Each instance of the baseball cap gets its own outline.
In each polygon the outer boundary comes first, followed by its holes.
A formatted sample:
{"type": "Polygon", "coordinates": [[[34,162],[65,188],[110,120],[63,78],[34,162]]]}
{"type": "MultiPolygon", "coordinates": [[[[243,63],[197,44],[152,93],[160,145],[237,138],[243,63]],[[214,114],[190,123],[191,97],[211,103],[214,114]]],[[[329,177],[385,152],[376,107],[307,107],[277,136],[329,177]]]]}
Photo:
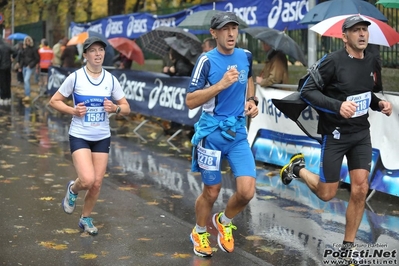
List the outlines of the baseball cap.
{"type": "Polygon", "coordinates": [[[371,23],[368,21],[363,19],[362,17],[358,15],[353,15],[355,16],[351,16],[347,18],[346,18],[342,26],[342,31],[343,33],[346,29],[350,28],[355,25],[359,23],[365,23],[368,27],[371,23]]]}
{"type": "Polygon", "coordinates": [[[213,16],[211,20],[211,28],[214,29],[220,29],[224,26],[229,23],[235,23],[239,26],[239,22],[237,17],[235,13],[231,12],[219,12],[214,15],[213,16]]]}
{"type": "Polygon", "coordinates": [[[95,43],[97,43],[101,44],[104,48],[108,45],[102,40],[101,39],[101,38],[94,36],[88,38],[84,41],[83,46],[83,52],[87,52],[86,51],[89,47],[95,43]]]}

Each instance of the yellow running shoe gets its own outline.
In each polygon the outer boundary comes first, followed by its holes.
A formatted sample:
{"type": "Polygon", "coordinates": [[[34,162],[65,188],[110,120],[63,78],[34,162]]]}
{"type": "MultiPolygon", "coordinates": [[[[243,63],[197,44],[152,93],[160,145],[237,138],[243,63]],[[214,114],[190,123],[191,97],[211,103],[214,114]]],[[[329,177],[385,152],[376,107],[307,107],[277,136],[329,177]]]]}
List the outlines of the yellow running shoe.
{"type": "Polygon", "coordinates": [[[212,219],[214,225],[218,232],[218,236],[217,238],[219,247],[225,252],[229,253],[234,251],[234,240],[233,236],[232,231],[237,229],[238,228],[231,223],[231,222],[227,225],[223,225],[219,220],[220,216],[224,213],[222,212],[214,214],[214,215],[212,219]]]}
{"type": "Polygon", "coordinates": [[[191,234],[190,233],[190,238],[194,246],[193,250],[196,255],[202,257],[209,257],[213,255],[212,253],[212,249],[210,246],[210,242],[208,238],[210,234],[206,232],[201,234],[197,233],[195,227],[194,227],[191,234]]]}
{"type": "Polygon", "coordinates": [[[293,155],[290,160],[289,163],[284,166],[283,167],[280,171],[280,176],[281,180],[284,185],[288,185],[295,178],[299,178],[299,176],[297,176],[293,173],[294,169],[295,166],[299,166],[300,168],[304,168],[305,166],[305,159],[303,154],[302,153],[298,153],[293,155]]]}

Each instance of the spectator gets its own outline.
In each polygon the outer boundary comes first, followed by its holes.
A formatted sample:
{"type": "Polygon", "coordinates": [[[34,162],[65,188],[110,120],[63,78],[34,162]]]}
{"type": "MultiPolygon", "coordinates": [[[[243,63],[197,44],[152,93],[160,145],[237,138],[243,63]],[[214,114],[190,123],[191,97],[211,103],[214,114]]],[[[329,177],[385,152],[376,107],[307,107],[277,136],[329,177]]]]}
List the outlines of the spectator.
{"type": "Polygon", "coordinates": [[[216,40],[213,38],[210,37],[205,39],[204,40],[202,44],[202,46],[203,52],[207,52],[215,48],[216,46],[216,40]]]}
{"type": "Polygon", "coordinates": [[[72,68],[76,67],[75,61],[77,56],[79,55],[76,45],[69,45],[71,46],[66,46],[63,52],[61,57],[62,67],[72,68]]]}
{"type": "MultiPolygon", "coordinates": [[[[36,84],[40,83],[39,82],[40,72],[40,64],[37,64],[35,73],[34,78],[36,84]]],[[[39,53],[39,51],[44,45],[44,41],[46,40],[44,37],[43,40],[42,38],[39,46],[38,51],[39,53]]]]}
{"type": "Polygon", "coordinates": [[[19,57],[19,60],[20,70],[18,70],[23,72],[24,82],[25,97],[21,100],[26,103],[30,102],[30,98],[31,88],[30,79],[32,74],[36,68],[36,66],[39,62],[39,56],[38,51],[34,46],[33,39],[29,36],[28,36],[24,38],[23,49],[19,57]]]}
{"type": "Polygon", "coordinates": [[[64,50],[68,41],[69,40],[65,37],[60,40],[59,40],[57,44],[54,45],[52,49],[54,54],[52,65],[58,67],[59,67],[63,64],[62,63],[61,57],[64,50]]]}
{"type": "Polygon", "coordinates": [[[12,64],[11,59],[14,54],[16,54],[16,51],[9,45],[4,42],[3,41],[1,37],[0,40],[0,97],[0,105],[7,105],[11,103],[11,66],[12,64]]]}
{"type": "MultiPolygon", "coordinates": [[[[48,45],[47,39],[46,41],[45,38],[42,42],[42,47],[38,50],[40,58],[39,67],[40,73],[48,73],[48,68],[51,66],[53,57],[54,57],[54,54],[52,50],[48,45]]],[[[47,76],[45,80],[41,74],[41,81],[40,81],[42,85],[47,85],[47,76]]]]}
{"type": "Polygon", "coordinates": [[[22,71],[19,71],[20,67],[19,62],[20,54],[22,53],[23,49],[23,42],[18,42],[15,48],[16,50],[16,52],[13,63],[13,69],[17,74],[17,80],[18,84],[23,84],[24,80],[23,79],[23,75],[22,71]]]}
{"type": "Polygon", "coordinates": [[[169,56],[169,58],[172,64],[169,69],[167,73],[171,76],[190,76],[194,66],[189,60],[181,55],[176,51],[174,49],[170,49],[169,56]]]}
{"type": "MultiPolygon", "coordinates": [[[[171,76],[191,76],[192,71],[194,66],[189,60],[181,55],[176,51],[174,49],[170,49],[169,54],[169,59],[171,63],[171,65],[168,70],[166,74],[170,75],[171,76]]],[[[177,130],[181,129],[183,125],[179,123],[172,121],[171,121],[169,129],[165,130],[165,133],[169,135],[173,135],[177,130]]],[[[193,128],[190,128],[191,131],[193,131],[193,128]]]]}
{"type": "Polygon", "coordinates": [[[169,69],[172,64],[172,63],[169,57],[169,54],[168,54],[162,58],[163,62],[162,71],[162,73],[167,74],[169,73],[169,69]]]}
{"type": "Polygon", "coordinates": [[[131,69],[132,63],[133,61],[131,60],[121,53],[118,54],[118,55],[114,57],[113,62],[114,62],[114,66],[119,69],[131,69]]]}
{"type": "Polygon", "coordinates": [[[288,71],[288,62],[285,54],[280,51],[275,50],[268,44],[262,42],[263,49],[266,53],[266,60],[265,65],[261,72],[259,76],[256,77],[256,83],[263,87],[268,87],[274,84],[288,84],[289,80],[288,71]]]}

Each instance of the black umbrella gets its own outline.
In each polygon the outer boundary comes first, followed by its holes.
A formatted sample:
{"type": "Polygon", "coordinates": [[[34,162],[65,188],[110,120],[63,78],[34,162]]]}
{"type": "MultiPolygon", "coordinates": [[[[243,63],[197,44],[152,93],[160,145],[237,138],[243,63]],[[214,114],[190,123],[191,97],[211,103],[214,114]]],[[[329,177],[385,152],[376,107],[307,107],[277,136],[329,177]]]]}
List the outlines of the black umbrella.
{"type": "Polygon", "coordinates": [[[303,101],[300,96],[300,92],[295,92],[281,99],[271,99],[276,108],[280,110],[284,114],[298,125],[298,126],[307,136],[316,140],[321,144],[321,136],[317,132],[317,120],[304,120],[301,115],[303,111],[308,108],[308,104],[303,101]]]}
{"type": "Polygon", "coordinates": [[[270,45],[274,49],[280,51],[289,56],[300,62],[306,67],[306,59],[304,54],[302,50],[296,42],[284,32],[269,28],[265,27],[251,27],[243,29],[243,31],[251,35],[252,37],[262,41],[270,45]]]}
{"type": "Polygon", "coordinates": [[[170,48],[172,48],[191,61],[195,62],[196,57],[202,52],[201,42],[195,35],[180,28],[173,27],[161,26],[147,33],[142,35],[138,38],[142,45],[143,49],[156,55],[163,57],[169,53],[170,48]],[[174,37],[174,39],[170,39],[170,37],[174,37]],[[168,38],[168,42],[166,41],[168,38]],[[177,48],[173,48],[173,46],[177,48]]]}
{"type": "Polygon", "coordinates": [[[191,62],[192,62],[194,65],[198,57],[202,52],[202,48],[199,46],[192,46],[190,43],[182,41],[181,39],[175,36],[171,37],[168,37],[164,39],[167,44],[178,53],[186,58],[191,62]]]}

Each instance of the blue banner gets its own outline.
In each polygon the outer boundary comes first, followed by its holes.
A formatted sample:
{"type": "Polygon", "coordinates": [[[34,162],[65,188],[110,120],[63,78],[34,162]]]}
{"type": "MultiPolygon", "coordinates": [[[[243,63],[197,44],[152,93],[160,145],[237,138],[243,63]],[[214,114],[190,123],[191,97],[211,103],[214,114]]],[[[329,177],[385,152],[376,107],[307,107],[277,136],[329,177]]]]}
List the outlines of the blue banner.
{"type": "MultiPolygon", "coordinates": [[[[309,26],[300,24],[300,21],[309,10],[309,0],[275,0],[271,1],[259,0],[248,1],[234,0],[229,1],[221,1],[193,6],[194,7],[176,13],[159,16],[148,13],[135,13],[123,15],[112,16],[87,23],[71,23],[70,28],[71,37],[81,32],[91,30],[103,34],[106,38],[123,37],[131,39],[136,39],[142,35],[160,26],[165,26],[176,27],[180,23],[189,15],[194,12],[213,9],[223,11],[230,11],[235,13],[248,24],[249,27],[263,26],[280,30],[289,30],[304,29],[309,26]]],[[[192,32],[195,33],[205,33],[203,32],[192,32]]]]}
{"type": "MultiPolygon", "coordinates": [[[[157,117],[186,125],[193,126],[199,119],[201,108],[197,108],[193,110],[189,110],[185,104],[186,92],[190,81],[190,77],[173,77],[160,73],[129,70],[112,69],[108,70],[119,80],[131,108],[132,112],[136,112],[146,116],[157,117]]],[[[48,74],[49,78],[47,94],[52,95],[56,92],[68,75],[77,69],[60,68],[56,67],[50,67],[48,74]]]]}

